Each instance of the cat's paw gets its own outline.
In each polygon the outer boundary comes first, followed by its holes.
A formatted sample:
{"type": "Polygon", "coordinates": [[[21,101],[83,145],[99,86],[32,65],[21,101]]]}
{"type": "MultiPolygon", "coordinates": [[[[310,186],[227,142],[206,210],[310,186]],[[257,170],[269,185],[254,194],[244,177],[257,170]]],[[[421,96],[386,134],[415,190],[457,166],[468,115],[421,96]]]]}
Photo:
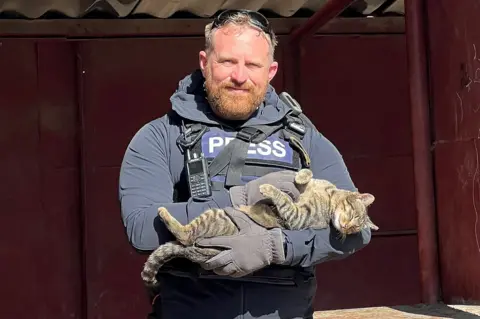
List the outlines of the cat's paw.
{"type": "Polygon", "coordinates": [[[263,184],[259,186],[259,190],[262,195],[268,198],[274,198],[276,193],[277,193],[277,189],[272,185],[268,184],[263,184]]]}
{"type": "Polygon", "coordinates": [[[170,213],[168,211],[165,207],[159,207],[158,210],[158,214],[161,219],[165,222],[167,222],[168,221],[170,217],[170,213]]]}
{"type": "Polygon", "coordinates": [[[302,170],[298,171],[295,177],[295,183],[300,185],[304,185],[309,183],[313,177],[313,172],[309,169],[300,169],[302,170]]]}

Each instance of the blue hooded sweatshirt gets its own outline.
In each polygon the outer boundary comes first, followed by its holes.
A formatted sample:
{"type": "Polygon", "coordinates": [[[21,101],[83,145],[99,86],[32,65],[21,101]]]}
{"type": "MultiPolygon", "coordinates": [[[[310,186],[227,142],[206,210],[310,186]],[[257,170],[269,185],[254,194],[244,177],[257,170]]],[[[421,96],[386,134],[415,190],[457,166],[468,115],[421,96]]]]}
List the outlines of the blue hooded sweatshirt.
{"type": "MultiPolygon", "coordinates": [[[[213,319],[264,318],[313,318],[313,302],[316,291],[314,266],[322,262],[344,258],[367,245],[371,237],[370,229],[366,229],[358,234],[349,236],[344,242],[340,242],[334,228],[319,230],[283,231],[286,257],[285,265],[271,266],[243,278],[221,277],[205,271],[186,261],[173,260],[175,266],[162,271],[158,276],[161,292],[156,302],[157,317],[162,319],[205,318],[213,319]]],[[[232,205],[227,189],[214,191],[212,197],[202,200],[187,198],[183,201],[176,200],[175,193],[185,191],[184,166],[184,156],[176,141],[181,133],[181,124],[179,118],[195,121],[211,127],[210,132],[202,137],[202,150],[206,155],[214,156],[225,146],[230,133],[221,126],[206,101],[203,86],[204,78],[198,69],[180,81],[177,91],[171,96],[172,110],[167,114],[144,125],[135,135],[128,146],[121,167],[119,182],[119,195],[123,222],[131,245],[139,251],[151,252],[163,243],[174,239],[157,217],[157,207],[164,206],[181,224],[186,224],[209,208],[222,208],[232,205]]],[[[307,128],[302,144],[312,159],[311,168],[315,178],[327,179],[341,189],[356,190],[341,155],[332,143],[312,126],[307,128]]],[[[290,109],[280,100],[273,87],[269,86],[265,99],[255,114],[242,125],[271,123],[281,120],[290,109]]],[[[274,159],[278,162],[291,160],[292,148],[274,132],[267,143],[249,146],[248,156],[274,159]]]]}

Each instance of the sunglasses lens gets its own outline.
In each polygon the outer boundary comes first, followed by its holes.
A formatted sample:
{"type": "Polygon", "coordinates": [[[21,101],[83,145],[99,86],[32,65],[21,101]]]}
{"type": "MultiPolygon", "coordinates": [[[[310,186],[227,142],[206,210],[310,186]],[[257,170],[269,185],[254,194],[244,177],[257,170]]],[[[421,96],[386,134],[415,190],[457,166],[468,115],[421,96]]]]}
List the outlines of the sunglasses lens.
{"type": "Polygon", "coordinates": [[[240,13],[247,14],[253,20],[255,24],[265,32],[270,33],[268,20],[261,14],[255,11],[245,10],[239,10],[233,9],[224,11],[217,16],[214,20],[213,25],[214,28],[218,28],[227,20],[235,14],[240,13]]]}

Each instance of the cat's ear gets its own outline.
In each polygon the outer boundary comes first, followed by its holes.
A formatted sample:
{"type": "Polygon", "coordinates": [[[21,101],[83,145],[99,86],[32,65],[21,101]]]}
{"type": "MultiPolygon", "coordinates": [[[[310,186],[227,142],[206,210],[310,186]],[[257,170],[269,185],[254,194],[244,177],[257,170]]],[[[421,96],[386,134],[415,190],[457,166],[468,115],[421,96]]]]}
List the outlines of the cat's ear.
{"type": "Polygon", "coordinates": [[[379,227],[373,223],[370,219],[369,217],[367,220],[367,226],[371,229],[376,231],[379,230],[379,227]]]}
{"type": "Polygon", "coordinates": [[[357,196],[357,197],[365,206],[369,206],[370,205],[374,202],[375,198],[372,194],[368,193],[362,193],[357,196]]]}

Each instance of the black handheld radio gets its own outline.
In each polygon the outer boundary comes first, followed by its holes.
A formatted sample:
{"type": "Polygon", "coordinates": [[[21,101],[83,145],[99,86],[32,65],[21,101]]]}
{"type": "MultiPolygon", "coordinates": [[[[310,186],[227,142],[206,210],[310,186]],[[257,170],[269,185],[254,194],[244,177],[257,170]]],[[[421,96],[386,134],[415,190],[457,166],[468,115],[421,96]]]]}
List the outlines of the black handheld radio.
{"type": "Polygon", "coordinates": [[[189,190],[192,197],[196,197],[198,198],[211,196],[212,192],[208,172],[208,165],[203,153],[201,153],[199,157],[196,153],[191,154],[190,149],[186,149],[187,158],[186,159],[186,166],[187,174],[189,185],[189,190]]]}

